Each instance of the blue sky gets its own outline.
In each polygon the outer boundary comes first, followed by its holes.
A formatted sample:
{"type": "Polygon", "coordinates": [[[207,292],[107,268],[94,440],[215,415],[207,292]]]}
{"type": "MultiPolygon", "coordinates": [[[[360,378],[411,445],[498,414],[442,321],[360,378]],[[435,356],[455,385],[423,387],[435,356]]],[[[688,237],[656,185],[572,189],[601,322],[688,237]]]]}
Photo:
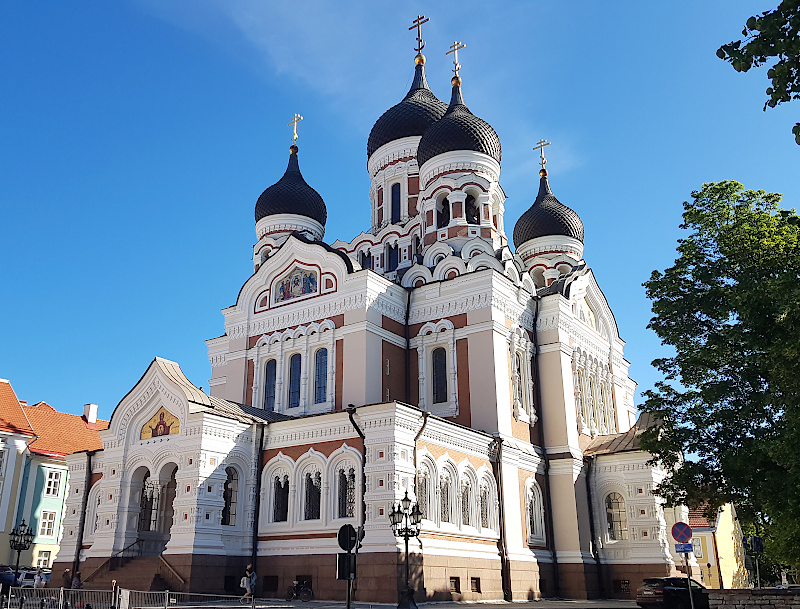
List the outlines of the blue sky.
{"type": "Polygon", "coordinates": [[[440,99],[449,100],[450,58],[444,54],[454,39],[469,45],[459,55],[465,100],[473,112],[493,125],[502,142],[507,231],[532,202],[538,188],[536,140],[549,139],[548,167],[555,196],[581,214],[586,230],[585,253],[615,313],[640,391],[659,378],[649,361],[666,353],[646,325],[652,313],[641,282],[673,262],[682,202],[704,182],[726,179],[784,194],[786,207],[798,206],[800,151],[791,134],[800,102],[761,112],[768,83],[764,70],[739,75],[714,55],[717,47],[736,38],[749,15],[774,7],[777,1],[639,2],[347,2],[237,2],[202,0],[110,2],[3,2],[0,18],[0,377],[10,379],[21,400],[45,401],[67,412],[81,412],[83,403],[95,401],[106,419],[156,355],[178,361],[192,382],[207,389],[210,372],[204,340],[223,333],[221,309],[232,304],[252,269],[253,211],[257,196],[284,173],[291,133],[286,124],[296,111],[306,117],[300,126],[300,160],[305,179],[322,194],[329,211],[325,241],[348,240],[370,226],[365,142],[376,117],[404,96],[413,75],[414,34],[406,29],[419,12],[432,18],[424,29],[429,83],[440,99]]]}

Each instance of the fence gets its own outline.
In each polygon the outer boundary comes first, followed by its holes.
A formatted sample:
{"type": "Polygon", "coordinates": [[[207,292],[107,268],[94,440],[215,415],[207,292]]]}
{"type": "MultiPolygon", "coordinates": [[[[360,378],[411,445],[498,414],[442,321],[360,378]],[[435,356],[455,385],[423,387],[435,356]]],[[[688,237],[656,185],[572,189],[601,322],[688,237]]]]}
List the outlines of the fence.
{"type": "MultiPolygon", "coordinates": [[[[213,609],[231,607],[256,607],[256,597],[244,598],[240,596],[201,594],[164,591],[137,591],[120,588],[113,590],[75,590],[59,588],[41,589],[13,587],[9,589],[8,595],[0,598],[0,608],[5,607],[9,609],[213,609]]],[[[266,601],[259,599],[258,606],[264,606],[266,601]]]]}

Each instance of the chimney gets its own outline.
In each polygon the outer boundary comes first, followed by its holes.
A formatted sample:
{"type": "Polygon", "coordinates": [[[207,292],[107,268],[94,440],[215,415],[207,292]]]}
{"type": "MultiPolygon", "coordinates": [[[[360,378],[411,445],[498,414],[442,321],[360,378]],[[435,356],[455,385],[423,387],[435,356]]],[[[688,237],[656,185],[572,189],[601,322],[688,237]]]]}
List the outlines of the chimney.
{"type": "Polygon", "coordinates": [[[20,405],[23,406],[28,406],[28,401],[26,400],[19,400],[20,405]]]}
{"type": "Polygon", "coordinates": [[[96,423],[97,417],[98,405],[94,404],[84,404],[84,417],[87,423],[96,423]]]}

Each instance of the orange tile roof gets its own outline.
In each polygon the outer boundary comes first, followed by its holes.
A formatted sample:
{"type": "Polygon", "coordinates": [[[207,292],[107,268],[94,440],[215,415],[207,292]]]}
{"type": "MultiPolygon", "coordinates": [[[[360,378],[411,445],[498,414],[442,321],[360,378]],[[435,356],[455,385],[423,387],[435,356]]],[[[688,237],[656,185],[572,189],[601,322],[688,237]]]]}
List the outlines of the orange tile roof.
{"type": "Polygon", "coordinates": [[[30,422],[26,416],[20,403],[9,381],[0,378],[0,430],[28,435],[35,435],[30,422]]]}
{"type": "Polygon", "coordinates": [[[38,437],[30,446],[30,452],[58,457],[86,450],[98,450],[103,448],[98,432],[108,428],[108,421],[98,419],[94,424],[88,423],[84,417],[56,411],[53,407],[43,401],[34,405],[22,407],[38,437]]]}
{"type": "Polygon", "coordinates": [[[688,518],[688,523],[691,527],[704,528],[709,528],[713,526],[709,521],[705,513],[706,506],[705,505],[692,509],[690,507],[688,518]]]}

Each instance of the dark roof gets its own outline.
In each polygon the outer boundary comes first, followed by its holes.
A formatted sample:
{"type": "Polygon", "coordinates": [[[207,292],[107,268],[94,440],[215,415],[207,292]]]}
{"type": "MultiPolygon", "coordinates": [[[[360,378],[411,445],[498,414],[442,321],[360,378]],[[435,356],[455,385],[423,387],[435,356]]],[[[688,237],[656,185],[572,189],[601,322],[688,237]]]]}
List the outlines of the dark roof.
{"type": "Polygon", "coordinates": [[[270,423],[271,422],[290,420],[296,417],[280,413],[266,410],[243,404],[233,402],[212,396],[209,397],[214,413],[227,418],[231,418],[243,423],[262,422],[270,423]]]}
{"type": "Polygon", "coordinates": [[[584,225],[576,212],[558,201],[551,191],[546,171],[541,171],[539,192],[533,204],[519,219],[514,227],[513,238],[516,247],[518,248],[527,241],[543,236],[556,235],[563,235],[574,238],[582,242],[584,238],[584,225]]]}
{"type": "Polygon", "coordinates": [[[404,137],[417,136],[422,136],[428,127],[443,116],[447,108],[446,104],[436,98],[428,86],[424,70],[424,64],[420,63],[415,67],[415,76],[409,91],[403,100],[385,112],[375,123],[368,138],[367,149],[368,159],[379,148],[385,144],[404,137]]]}
{"type": "Polygon", "coordinates": [[[600,455],[643,450],[640,445],[639,438],[642,432],[652,425],[653,421],[653,417],[648,413],[642,413],[632,428],[626,432],[617,434],[598,436],[592,440],[584,450],[584,455],[600,455]]]}
{"type": "Polygon", "coordinates": [[[425,162],[443,153],[460,150],[482,152],[500,162],[501,158],[501,144],[499,138],[493,128],[483,120],[473,115],[465,104],[462,96],[460,84],[454,84],[450,104],[444,116],[429,127],[423,136],[418,147],[417,156],[418,165],[422,166],[425,162]]]}
{"type": "Polygon", "coordinates": [[[591,269],[583,262],[576,265],[566,274],[560,277],[549,285],[537,290],[537,296],[541,297],[559,294],[566,298],[570,297],[571,284],[578,278],[588,274],[591,269]]]}
{"type": "Polygon", "coordinates": [[[259,197],[255,209],[255,218],[256,222],[267,216],[279,214],[293,214],[308,217],[317,221],[324,226],[327,218],[327,212],[325,204],[321,196],[311,187],[306,183],[299,169],[297,147],[293,145],[290,150],[289,162],[285,173],[279,181],[266,189],[259,197]]]}

